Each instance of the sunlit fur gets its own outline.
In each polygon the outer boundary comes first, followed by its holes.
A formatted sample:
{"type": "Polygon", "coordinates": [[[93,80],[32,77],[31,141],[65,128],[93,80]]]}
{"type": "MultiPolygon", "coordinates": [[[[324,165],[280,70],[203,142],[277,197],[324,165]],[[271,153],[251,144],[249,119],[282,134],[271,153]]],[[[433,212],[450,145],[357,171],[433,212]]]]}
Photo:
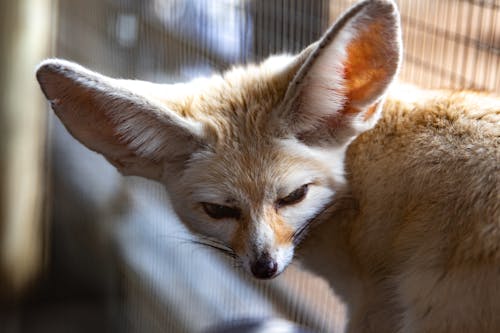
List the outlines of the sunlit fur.
{"type": "Polygon", "coordinates": [[[424,91],[411,87],[393,87],[386,99],[386,93],[398,70],[401,53],[399,17],[393,2],[386,0],[367,0],[356,5],[337,21],[318,42],[311,45],[298,55],[272,57],[260,64],[236,67],[222,74],[174,85],[160,85],[139,81],[115,80],[90,71],[70,62],[54,59],[41,63],[37,77],[54,110],[73,136],[90,148],[102,154],[123,173],[143,176],[162,182],[168,190],[176,212],[184,223],[195,232],[214,239],[212,246],[222,247],[249,272],[259,256],[266,252],[278,265],[277,276],[289,264],[298,248],[305,266],[324,276],[349,307],[350,332],[500,332],[500,300],[499,115],[500,105],[496,98],[469,92],[424,91]],[[242,210],[240,219],[212,219],[203,209],[203,202],[234,207],[242,210]],[[304,199],[290,206],[278,206],[277,201],[307,183],[309,190],[304,199]]]}
{"type": "Polygon", "coordinates": [[[500,332],[500,203],[500,98],[480,93],[441,91],[425,91],[409,86],[402,86],[392,91],[386,102],[382,116],[375,128],[359,136],[349,147],[346,158],[346,172],[351,193],[342,209],[325,215],[326,222],[314,229],[302,245],[301,255],[305,265],[327,278],[334,289],[346,302],[350,310],[349,332],[500,332]]]}

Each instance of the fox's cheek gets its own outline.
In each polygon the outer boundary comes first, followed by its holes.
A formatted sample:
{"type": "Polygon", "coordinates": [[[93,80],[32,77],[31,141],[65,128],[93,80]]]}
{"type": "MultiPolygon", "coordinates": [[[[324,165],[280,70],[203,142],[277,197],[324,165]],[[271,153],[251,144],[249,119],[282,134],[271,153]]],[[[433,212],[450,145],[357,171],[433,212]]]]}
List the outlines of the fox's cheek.
{"type": "Polygon", "coordinates": [[[237,227],[232,234],[230,245],[237,255],[241,257],[246,255],[247,252],[253,247],[250,243],[251,243],[249,228],[247,223],[243,223],[237,227]]]}
{"type": "Polygon", "coordinates": [[[228,245],[232,245],[232,241],[236,232],[237,228],[235,221],[216,221],[205,219],[200,227],[202,229],[203,229],[202,233],[207,236],[214,238],[228,245]]]}
{"type": "Polygon", "coordinates": [[[232,240],[237,229],[237,221],[221,220],[214,220],[209,218],[204,212],[195,210],[196,209],[188,210],[176,207],[177,214],[181,219],[184,225],[186,226],[192,231],[197,234],[215,239],[228,245],[232,245],[232,240]]]}

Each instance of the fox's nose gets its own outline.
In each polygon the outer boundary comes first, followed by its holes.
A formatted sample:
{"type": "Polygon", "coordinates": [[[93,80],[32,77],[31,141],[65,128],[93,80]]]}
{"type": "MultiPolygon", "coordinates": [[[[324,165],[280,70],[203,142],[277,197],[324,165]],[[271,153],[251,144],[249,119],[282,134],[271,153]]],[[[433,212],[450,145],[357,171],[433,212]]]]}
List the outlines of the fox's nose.
{"type": "Polygon", "coordinates": [[[278,266],[276,261],[265,251],[251,266],[251,270],[253,274],[256,278],[263,279],[268,279],[274,276],[277,271],[278,266]]]}

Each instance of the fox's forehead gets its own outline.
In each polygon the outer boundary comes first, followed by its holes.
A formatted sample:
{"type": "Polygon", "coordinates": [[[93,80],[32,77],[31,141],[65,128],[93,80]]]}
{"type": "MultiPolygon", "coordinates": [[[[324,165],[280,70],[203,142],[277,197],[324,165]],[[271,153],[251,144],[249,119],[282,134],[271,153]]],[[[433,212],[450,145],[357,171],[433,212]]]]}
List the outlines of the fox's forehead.
{"type": "Polygon", "coordinates": [[[275,139],[267,141],[252,141],[236,143],[196,154],[191,161],[190,166],[186,171],[185,178],[186,182],[190,188],[191,195],[198,201],[206,201],[222,204],[239,203],[251,206],[258,206],[275,201],[277,197],[283,197],[304,184],[320,183],[325,184],[330,182],[328,166],[320,159],[316,159],[313,152],[295,139],[289,138],[287,139],[275,139]]]}
{"type": "Polygon", "coordinates": [[[202,122],[219,137],[229,135],[236,139],[247,133],[251,135],[260,130],[268,123],[267,116],[280,105],[295,71],[290,67],[293,57],[284,55],[272,57],[258,65],[251,64],[232,68],[222,74],[204,78],[199,78],[187,83],[177,84],[170,87],[162,99],[169,108],[186,117],[202,122]]]}

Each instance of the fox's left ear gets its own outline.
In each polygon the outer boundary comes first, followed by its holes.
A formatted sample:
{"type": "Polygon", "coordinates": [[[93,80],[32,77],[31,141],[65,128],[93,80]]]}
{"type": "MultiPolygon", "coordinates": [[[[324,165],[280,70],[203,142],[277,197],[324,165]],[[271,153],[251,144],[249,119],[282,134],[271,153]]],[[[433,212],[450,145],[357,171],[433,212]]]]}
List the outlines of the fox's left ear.
{"type": "MultiPolygon", "coordinates": [[[[368,0],[359,3],[346,12],[326,33],[319,41],[306,49],[307,57],[288,88],[279,117],[280,122],[303,140],[310,143],[319,143],[334,140],[339,143],[347,142],[358,134],[374,125],[379,116],[384,94],[398,71],[402,52],[399,14],[394,2],[387,0],[368,0]]],[[[304,53],[297,57],[303,59],[304,53]]]]}

